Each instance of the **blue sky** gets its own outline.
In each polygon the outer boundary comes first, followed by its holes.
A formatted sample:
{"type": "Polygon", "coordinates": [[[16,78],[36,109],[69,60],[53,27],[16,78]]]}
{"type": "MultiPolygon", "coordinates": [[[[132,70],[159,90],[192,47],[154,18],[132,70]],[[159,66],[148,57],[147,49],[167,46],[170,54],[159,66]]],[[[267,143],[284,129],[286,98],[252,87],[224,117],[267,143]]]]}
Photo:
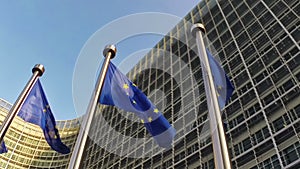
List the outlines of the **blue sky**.
{"type": "MultiPolygon", "coordinates": [[[[0,67],[0,97],[13,104],[31,76],[31,69],[36,63],[40,63],[44,65],[46,70],[41,79],[42,84],[53,112],[57,120],[70,119],[77,117],[74,106],[72,95],[72,81],[75,65],[80,52],[86,42],[95,32],[114,20],[132,14],[146,12],[157,12],[168,13],[179,17],[183,17],[200,1],[186,0],[122,0],[100,1],[83,1],[59,0],[45,1],[29,0],[23,1],[12,0],[0,2],[0,58],[1,62],[0,67]]],[[[140,49],[141,44],[145,48],[152,48],[161,37],[157,36],[153,36],[147,40],[143,40],[143,37],[138,37],[134,40],[129,40],[122,42],[120,49],[124,57],[129,54],[140,49]]],[[[156,21],[152,21],[154,25],[156,21]]]]}

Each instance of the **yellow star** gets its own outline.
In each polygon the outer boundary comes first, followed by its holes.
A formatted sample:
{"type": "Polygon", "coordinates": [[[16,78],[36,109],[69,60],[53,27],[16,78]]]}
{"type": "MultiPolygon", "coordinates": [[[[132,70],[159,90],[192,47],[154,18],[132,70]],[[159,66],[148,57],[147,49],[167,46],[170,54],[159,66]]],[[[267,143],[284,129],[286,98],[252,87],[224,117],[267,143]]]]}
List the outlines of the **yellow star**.
{"type": "Polygon", "coordinates": [[[44,113],[48,112],[47,111],[47,109],[51,108],[49,107],[51,106],[47,105],[46,106],[43,110],[44,113]]]}
{"type": "Polygon", "coordinates": [[[219,96],[220,98],[220,96],[219,92],[216,92],[218,98],[219,96]]]}
{"type": "Polygon", "coordinates": [[[141,122],[144,123],[144,120],[142,119],[141,118],[141,122]]]}
{"type": "Polygon", "coordinates": [[[124,89],[128,89],[129,88],[128,84],[124,84],[123,87],[124,89]]]}
{"type": "Polygon", "coordinates": [[[218,89],[221,90],[222,88],[222,86],[220,85],[218,85],[218,89]]]}
{"type": "Polygon", "coordinates": [[[136,104],[136,101],[134,100],[132,100],[133,104],[136,104]]]}
{"type": "Polygon", "coordinates": [[[154,113],[158,113],[159,111],[156,107],[154,110],[154,113]]]}
{"type": "Polygon", "coordinates": [[[137,87],[137,85],[133,83],[132,85],[136,87],[137,87]]]}
{"type": "Polygon", "coordinates": [[[50,131],[47,133],[51,136],[49,137],[56,139],[57,137],[54,131],[50,131]]]}
{"type": "Polygon", "coordinates": [[[149,122],[152,122],[152,118],[150,116],[148,119],[149,122]]]}

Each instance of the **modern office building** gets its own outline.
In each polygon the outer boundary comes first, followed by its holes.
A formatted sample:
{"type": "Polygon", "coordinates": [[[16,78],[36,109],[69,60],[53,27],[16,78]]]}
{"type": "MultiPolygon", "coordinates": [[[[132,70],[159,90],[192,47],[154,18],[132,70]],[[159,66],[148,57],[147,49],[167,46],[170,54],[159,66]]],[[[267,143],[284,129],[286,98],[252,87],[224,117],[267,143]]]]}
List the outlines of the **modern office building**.
{"type": "MultiPolygon", "coordinates": [[[[248,168],[252,169],[265,168],[284,168],[295,169],[300,168],[300,23],[300,2],[296,0],[235,0],[231,1],[203,0],[140,61],[128,74],[129,78],[133,80],[162,112],[169,121],[178,131],[172,147],[168,149],[159,148],[136,117],[131,114],[110,106],[98,105],[97,112],[94,118],[80,168],[103,168],[107,169],[120,168],[152,168],[156,169],[175,168],[185,168],[210,169],[214,168],[213,149],[210,137],[207,106],[200,64],[195,39],[190,33],[190,29],[193,23],[203,23],[206,28],[205,42],[207,47],[220,61],[235,87],[235,91],[222,113],[231,160],[233,168],[248,168]]],[[[42,131],[38,126],[26,123],[17,116],[4,139],[9,152],[0,155],[0,168],[67,168],[71,155],[62,155],[52,150],[43,137],[42,131]]],[[[57,125],[63,142],[73,150],[79,128],[78,119],[63,121],[58,121],[57,125]]],[[[11,105],[0,98],[0,122],[4,119],[11,105]]]]}
{"type": "Polygon", "coordinates": [[[99,105],[97,113],[94,120],[89,139],[85,146],[85,151],[81,164],[81,168],[153,168],[157,169],[174,168],[214,168],[212,145],[209,135],[207,106],[200,65],[200,61],[197,52],[196,43],[190,32],[191,24],[196,23],[204,23],[207,32],[205,38],[206,45],[219,60],[230,77],[235,87],[235,91],[222,114],[233,168],[300,168],[300,34],[300,0],[235,0],[231,1],[209,0],[203,0],[140,61],[128,74],[129,78],[133,80],[144,93],[163,111],[165,116],[178,131],[173,145],[170,149],[164,150],[160,149],[148,135],[142,124],[134,120],[132,115],[112,107],[99,105]]]}
{"type": "MultiPolygon", "coordinates": [[[[44,137],[42,129],[38,126],[25,122],[17,116],[13,121],[4,138],[6,146],[7,146],[8,152],[0,155],[0,169],[22,169],[35,168],[44,169],[48,168],[55,169],[63,169],[67,168],[71,154],[64,155],[56,152],[50,148],[44,137]]],[[[64,143],[72,150],[76,140],[78,134],[79,126],[78,119],[73,119],[75,120],[57,121],[57,127],[59,131],[63,143],[64,143]]],[[[2,123],[4,119],[12,105],[6,101],[0,98],[0,120],[2,123]]]]}

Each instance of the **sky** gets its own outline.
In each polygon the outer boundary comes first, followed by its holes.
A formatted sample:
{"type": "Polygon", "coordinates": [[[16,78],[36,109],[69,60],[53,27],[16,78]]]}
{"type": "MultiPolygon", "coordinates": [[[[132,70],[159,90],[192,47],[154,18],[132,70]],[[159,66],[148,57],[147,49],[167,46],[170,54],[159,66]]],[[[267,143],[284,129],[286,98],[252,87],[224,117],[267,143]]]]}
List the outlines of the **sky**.
{"type": "MultiPolygon", "coordinates": [[[[65,0],[40,1],[34,0],[10,0],[10,1],[0,1],[0,84],[0,97],[12,104],[14,103],[28,81],[32,74],[31,71],[35,64],[43,64],[45,67],[45,73],[40,79],[52,110],[56,120],[64,120],[76,118],[83,112],[78,112],[74,105],[73,83],[74,71],[79,58],[82,53],[84,47],[95,33],[111,23],[121,18],[139,13],[143,13],[156,12],[169,14],[183,18],[200,0],[119,0],[101,1],[89,0],[91,1],[65,0]]],[[[118,43],[118,51],[117,55],[122,55],[115,61],[120,63],[128,56],[137,51],[148,48],[151,49],[164,35],[145,35],[131,37],[118,43]]],[[[103,46],[99,45],[99,57],[102,57],[103,46]]],[[[124,26],[128,28],[133,27],[137,27],[139,23],[124,26]]],[[[106,44],[107,37],[103,36],[100,41],[106,44]]],[[[152,19],[151,24],[161,24],[152,19]]],[[[130,64],[126,64],[129,68],[135,66],[130,64]]],[[[122,31],[122,28],[114,28],[114,32],[119,29],[122,31]]]]}

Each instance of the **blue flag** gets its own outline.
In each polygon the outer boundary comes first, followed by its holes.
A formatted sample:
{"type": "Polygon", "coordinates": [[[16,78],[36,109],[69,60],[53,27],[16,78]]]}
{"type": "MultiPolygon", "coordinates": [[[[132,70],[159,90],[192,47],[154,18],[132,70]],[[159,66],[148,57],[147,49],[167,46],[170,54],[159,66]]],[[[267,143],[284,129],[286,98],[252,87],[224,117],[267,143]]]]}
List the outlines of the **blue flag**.
{"type": "Polygon", "coordinates": [[[1,143],[0,152],[0,154],[8,152],[7,151],[7,149],[3,140],[1,143]]]}
{"type": "Polygon", "coordinates": [[[214,81],[217,92],[218,100],[220,108],[221,109],[223,109],[224,108],[226,103],[230,98],[233,92],[234,88],[232,84],[229,79],[224,70],[214,58],[207,49],[207,54],[209,62],[213,77],[214,77],[214,81]]]}
{"type": "Polygon", "coordinates": [[[158,144],[161,147],[167,148],[171,146],[172,141],[176,134],[176,130],[171,126],[167,120],[162,114],[152,103],[146,96],[145,94],[138,89],[136,85],[132,83],[129,79],[116,68],[115,65],[110,62],[103,86],[99,102],[102,104],[115,106],[126,111],[135,113],[158,144]]]}
{"type": "Polygon", "coordinates": [[[21,108],[20,112],[18,114],[19,118],[20,117],[27,122],[40,126],[42,129],[46,140],[52,149],[60,153],[65,154],[69,153],[71,151],[70,150],[67,146],[62,143],[59,134],[58,130],[56,127],[56,123],[48,102],[40,82],[39,78],[31,90],[24,103],[21,108]]]}

